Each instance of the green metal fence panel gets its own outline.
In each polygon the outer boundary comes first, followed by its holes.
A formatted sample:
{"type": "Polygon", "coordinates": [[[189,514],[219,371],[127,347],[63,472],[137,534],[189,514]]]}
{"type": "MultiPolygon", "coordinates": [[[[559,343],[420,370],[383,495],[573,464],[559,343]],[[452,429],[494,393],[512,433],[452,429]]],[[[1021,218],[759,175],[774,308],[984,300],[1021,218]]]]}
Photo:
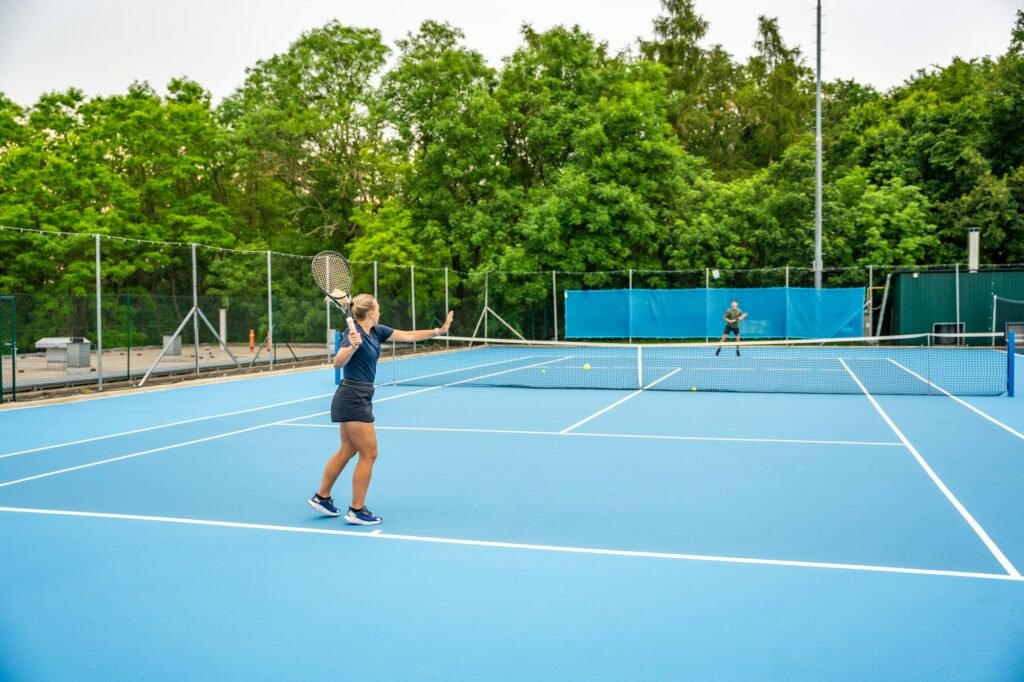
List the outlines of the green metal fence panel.
{"type": "Polygon", "coordinates": [[[959,271],[901,272],[893,274],[892,295],[894,299],[892,310],[892,334],[931,333],[935,323],[953,323],[960,320],[966,333],[993,331],[993,295],[1024,301],[1024,270],[986,270],[972,273],[963,268],[959,271]]]}

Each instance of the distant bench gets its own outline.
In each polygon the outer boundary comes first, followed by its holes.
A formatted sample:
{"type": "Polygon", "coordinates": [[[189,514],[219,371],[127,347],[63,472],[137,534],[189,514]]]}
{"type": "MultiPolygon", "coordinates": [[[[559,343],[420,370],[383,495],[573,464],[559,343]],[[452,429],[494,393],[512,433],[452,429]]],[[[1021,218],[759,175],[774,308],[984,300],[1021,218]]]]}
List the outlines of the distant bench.
{"type": "Polygon", "coordinates": [[[34,348],[46,351],[47,368],[76,367],[90,367],[91,342],[83,337],[46,337],[37,341],[34,348]]]}

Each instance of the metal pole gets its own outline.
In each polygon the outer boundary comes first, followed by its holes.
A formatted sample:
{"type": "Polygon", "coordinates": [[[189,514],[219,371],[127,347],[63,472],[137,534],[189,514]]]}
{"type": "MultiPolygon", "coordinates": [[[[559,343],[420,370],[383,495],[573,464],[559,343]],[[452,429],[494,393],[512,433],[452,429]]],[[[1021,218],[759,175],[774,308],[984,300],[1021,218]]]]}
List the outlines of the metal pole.
{"type": "Polygon", "coordinates": [[[997,327],[997,301],[998,297],[997,294],[993,293],[992,298],[993,301],[992,306],[992,328],[991,330],[993,335],[991,341],[991,345],[994,347],[996,344],[995,336],[997,327]]]}
{"type": "Polygon", "coordinates": [[[633,285],[633,269],[630,267],[628,275],[628,341],[632,343],[632,311],[633,297],[632,293],[633,285]]]}
{"type": "Polygon", "coordinates": [[[710,333],[709,329],[708,318],[710,303],[709,299],[710,297],[710,269],[705,267],[705,333],[706,331],[705,341],[709,343],[710,337],[710,333]]]}
{"type": "Polygon", "coordinates": [[[489,273],[485,271],[485,295],[483,315],[484,319],[484,338],[489,338],[488,333],[488,322],[489,298],[489,273]]]}
{"type": "Polygon", "coordinates": [[[271,251],[266,251],[267,259],[267,282],[268,330],[267,341],[269,348],[268,359],[270,368],[273,369],[276,351],[273,339],[273,316],[272,293],[272,288],[271,251]]]}
{"type": "Polygon", "coordinates": [[[786,265],[785,270],[785,287],[788,288],[790,287],[790,267],[786,265]]]}
{"type": "MultiPolygon", "coordinates": [[[[415,292],[415,276],[414,265],[410,265],[411,307],[412,330],[416,332],[416,315],[415,292]]],[[[414,352],[416,348],[416,343],[414,340],[413,345],[414,352]]]]}
{"type": "MultiPolygon", "coordinates": [[[[445,318],[446,320],[449,309],[449,269],[445,266],[444,273],[444,312],[445,318]]],[[[446,347],[448,347],[450,342],[446,340],[446,347]]],[[[450,334],[446,334],[447,337],[450,334]]]]}
{"type": "Polygon", "coordinates": [[[126,317],[127,339],[126,366],[126,379],[130,381],[131,377],[130,367],[131,361],[131,321],[132,317],[131,312],[131,295],[129,292],[126,296],[126,317]]]}
{"type": "Polygon", "coordinates": [[[866,335],[870,336],[874,327],[873,320],[873,266],[868,264],[868,275],[869,279],[867,301],[868,299],[868,330],[866,335]]]}
{"type": "Polygon", "coordinates": [[[378,299],[378,262],[375,260],[373,263],[373,294],[375,299],[378,299]]]}
{"type": "Polygon", "coordinates": [[[557,289],[557,275],[555,270],[552,270],[552,290],[553,312],[553,320],[554,340],[559,341],[558,312],[557,289]]]}
{"type": "Polygon", "coordinates": [[[815,153],[816,182],[815,193],[815,242],[814,273],[815,289],[821,289],[822,280],[822,154],[822,126],[821,103],[821,1],[817,1],[817,37],[816,104],[815,153]]]}
{"type": "Polygon", "coordinates": [[[103,390],[103,365],[102,361],[103,351],[102,318],[102,299],[101,276],[101,258],[100,235],[95,233],[95,284],[96,306],[97,342],[97,365],[98,387],[99,392],[103,390]]]}
{"type": "MultiPolygon", "coordinates": [[[[334,337],[331,333],[331,310],[332,304],[330,300],[325,297],[325,331],[327,355],[329,360],[333,357],[332,352],[332,345],[334,341],[334,337]]],[[[331,259],[326,259],[326,281],[331,282],[331,276],[330,269],[331,259]]],[[[354,297],[355,292],[349,291],[348,293],[350,297],[354,297]]]]}
{"type": "Polygon", "coordinates": [[[11,402],[17,402],[17,369],[16,365],[17,357],[16,309],[15,308],[16,299],[12,298],[10,301],[10,319],[11,341],[12,366],[11,377],[11,402]]]}
{"type": "MultiPolygon", "coordinates": [[[[958,262],[955,266],[955,290],[956,312],[956,334],[960,333],[961,312],[960,303],[960,275],[959,266],[958,262]]],[[[957,337],[957,346],[960,342],[960,337],[957,337]]]]}
{"type": "Polygon", "coordinates": [[[199,320],[196,312],[198,309],[198,292],[196,244],[191,243],[192,257],[193,300],[193,309],[192,313],[194,332],[194,347],[195,369],[196,376],[199,376],[199,320]]]}

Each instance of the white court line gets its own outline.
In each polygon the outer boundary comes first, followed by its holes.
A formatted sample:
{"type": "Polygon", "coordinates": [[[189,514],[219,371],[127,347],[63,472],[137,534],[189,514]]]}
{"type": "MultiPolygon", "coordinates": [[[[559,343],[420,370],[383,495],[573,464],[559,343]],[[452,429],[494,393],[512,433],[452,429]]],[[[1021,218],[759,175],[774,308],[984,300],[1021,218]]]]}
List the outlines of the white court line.
{"type": "MultiPolygon", "coordinates": [[[[0,483],[0,488],[6,487],[30,481],[97,466],[196,444],[228,437],[274,426],[278,426],[301,420],[322,416],[330,412],[319,412],[288,419],[271,422],[255,426],[184,442],[169,445],[75,466],[0,483]]],[[[436,389],[441,387],[429,387],[426,388],[386,397],[376,401],[381,402],[417,394],[436,389]]]]}
{"type": "Polygon", "coordinates": [[[1024,434],[997,420],[976,407],[959,398],[940,386],[939,386],[928,380],[896,361],[889,359],[891,363],[954,400],[987,420],[1005,430],[1018,438],[1024,440],[1024,434]]]}
{"type": "MultiPolygon", "coordinates": [[[[272,422],[251,427],[160,447],[128,454],[75,466],[0,483],[0,488],[70,472],[143,456],[169,450],[228,437],[277,425],[284,422],[272,422]]],[[[294,420],[309,418],[323,414],[322,412],[294,418],[294,420]]]]}
{"type": "Polygon", "coordinates": [[[857,564],[786,560],[710,555],[608,549],[462,539],[385,533],[379,529],[371,532],[310,527],[247,523],[172,517],[12,507],[0,507],[0,512],[52,516],[93,518],[266,531],[303,534],[367,538],[410,542],[588,555],[751,565],[759,565],[897,574],[937,576],[1019,582],[1024,582],[1021,576],[990,573],[857,564]]]}
{"type": "Polygon", "coordinates": [[[635,397],[641,393],[682,370],[682,368],[677,367],[670,372],[653,382],[596,412],[572,425],[560,431],[559,433],[566,434],[572,431],[582,425],[635,397]]]}
{"type": "MultiPolygon", "coordinates": [[[[271,370],[259,369],[257,374],[227,377],[219,376],[203,376],[199,378],[184,378],[180,382],[170,385],[157,385],[138,387],[133,387],[129,390],[117,390],[89,395],[73,395],[37,400],[33,400],[31,404],[3,403],[0,407],[0,413],[67,405],[102,400],[133,397],[146,394],[198,387],[268,379],[278,379],[294,374],[319,371],[330,368],[330,361],[326,359],[323,364],[308,366],[283,368],[271,370]]],[[[210,369],[209,373],[216,373],[217,369],[210,369]]]]}
{"type": "Polygon", "coordinates": [[[18,451],[8,453],[0,455],[0,459],[36,452],[76,445],[167,428],[198,422],[260,411],[303,402],[325,398],[331,396],[334,392],[315,396],[230,412],[194,418],[110,434],[18,451]]]}
{"type": "Polygon", "coordinates": [[[515,362],[536,357],[531,355],[524,357],[504,360],[465,367],[428,374],[410,378],[399,379],[382,385],[400,385],[407,382],[417,381],[422,379],[476,369],[515,362]]]}
{"type": "Polygon", "coordinates": [[[844,361],[840,358],[838,360],[847,371],[876,410],[914,457],[934,483],[972,528],[1008,574],[1015,577],[1020,578],[1020,574],[987,533],[936,474],[902,432],[891,419],[844,361]]]}
{"type": "Polygon", "coordinates": [[[456,386],[461,384],[488,378],[522,370],[528,369],[566,360],[573,356],[564,356],[551,360],[545,361],[501,371],[485,375],[462,380],[454,382],[448,384],[444,384],[445,387],[456,386]]]}
{"type": "MultiPolygon", "coordinates": [[[[384,426],[376,425],[377,431],[408,431],[500,434],[550,436],[590,437],[632,439],[729,442],[803,444],[824,445],[904,447],[901,442],[844,441],[826,440],[726,437],[635,434],[624,434],[572,432],[496,429],[428,427],[384,426]]],[[[304,428],[336,428],[331,424],[312,424],[286,423],[277,426],[304,428]]]]}

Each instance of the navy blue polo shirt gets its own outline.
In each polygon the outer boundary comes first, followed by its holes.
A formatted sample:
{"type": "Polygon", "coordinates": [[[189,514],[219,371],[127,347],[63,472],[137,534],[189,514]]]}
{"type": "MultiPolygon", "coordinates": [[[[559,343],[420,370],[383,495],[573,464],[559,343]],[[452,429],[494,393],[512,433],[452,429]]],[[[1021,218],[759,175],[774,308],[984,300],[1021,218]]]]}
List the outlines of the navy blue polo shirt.
{"type": "MultiPolygon", "coordinates": [[[[348,380],[369,383],[373,383],[375,379],[376,364],[381,352],[381,344],[390,338],[394,330],[384,325],[374,325],[367,334],[360,325],[356,323],[356,329],[362,338],[362,343],[353,354],[343,369],[343,377],[348,380]]],[[[347,333],[343,333],[341,341],[341,347],[346,347],[350,345],[347,333]]]]}

